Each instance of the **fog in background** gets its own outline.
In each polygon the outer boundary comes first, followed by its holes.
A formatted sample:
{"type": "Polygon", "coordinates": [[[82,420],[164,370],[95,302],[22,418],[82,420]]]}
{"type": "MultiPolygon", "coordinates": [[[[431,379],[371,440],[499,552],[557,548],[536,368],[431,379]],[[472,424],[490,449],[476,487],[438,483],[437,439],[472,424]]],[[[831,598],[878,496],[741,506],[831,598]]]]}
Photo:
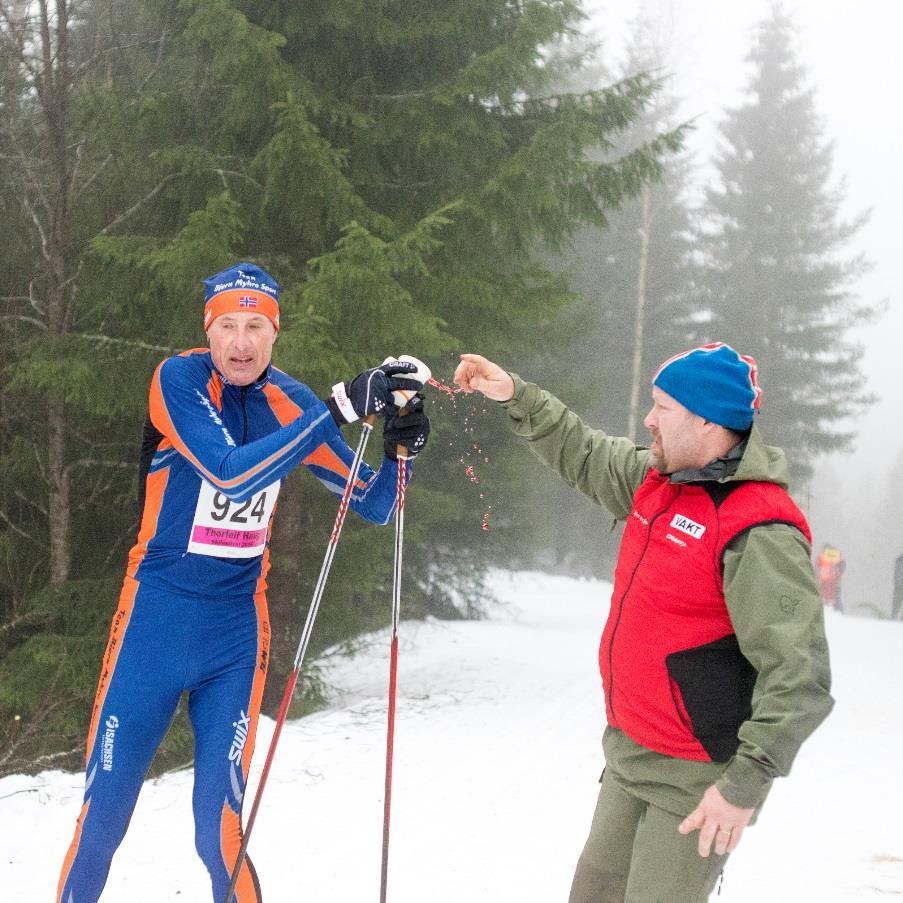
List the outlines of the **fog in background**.
{"type": "MultiPolygon", "coordinates": [[[[903,552],[903,388],[899,363],[903,330],[903,230],[900,225],[903,208],[903,126],[900,111],[900,93],[903,88],[903,53],[900,46],[903,5],[884,0],[783,0],[782,7],[796,20],[798,60],[807,67],[826,138],[834,141],[835,177],[845,188],[847,218],[871,209],[871,217],[850,246],[850,251],[866,253],[874,269],[859,281],[859,294],[870,303],[887,300],[886,313],[875,323],[857,333],[865,349],[863,368],[877,403],[849,426],[856,436],[852,453],[830,455],[817,460],[814,480],[797,495],[812,524],[815,550],[827,541],[841,548],[848,562],[843,591],[847,610],[862,615],[889,612],[894,558],[903,552]]],[[[670,90],[681,102],[681,117],[696,122],[688,142],[701,183],[710,174],[709,162],[718,146],[717,128],[726,108],[739,104],[749,74],[745,62],[756,23],[770,15],[771,0],[645,0],[590,0],[588,31],[601,41],[605,60],[620,58],[628,23],[642,9],[655,21],[660,45],[669,49],[670,90]]],[[[768,361],[760,361],[764,407],[769,402],[768,361]]]]}

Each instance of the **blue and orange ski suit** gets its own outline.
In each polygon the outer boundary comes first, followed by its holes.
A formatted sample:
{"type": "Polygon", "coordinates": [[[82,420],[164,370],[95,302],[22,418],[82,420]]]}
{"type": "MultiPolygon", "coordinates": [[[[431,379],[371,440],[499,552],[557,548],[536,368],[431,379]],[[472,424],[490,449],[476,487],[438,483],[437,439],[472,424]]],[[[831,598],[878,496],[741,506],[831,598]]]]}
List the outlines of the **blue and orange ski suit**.
{"type": "MultiPolygon", "coordinates": [[[[94,903],[101,895],[114,853],[123,838],[147,771],[184,691],[195,740],[193,804],[197,850],[210,874],[214,901],[223,901],[241,842],[241,812],[267,668],[270,635],[265,594],[271,522],[281,481],[297,465],[302,463],[337,496],[342,494],[354,455],[326,406],[309,388],[271,365],[258,381],[243,388],[228,383],[215,368],[208,350],[196,349],[162,361],[152,379],[140,470],[142,514],[104,656],[88,734],[85,797],[59,881],[57,903],[94,903]]],[[[387,457],[378,472],[363,463],[349,506],[364,518],[377,523],[389,522],[395,507],[397,463],[387,457]]],[[[246,858],[237,886],[236,903],[260,903],[260,889],[252,863],[246,858]]]]}

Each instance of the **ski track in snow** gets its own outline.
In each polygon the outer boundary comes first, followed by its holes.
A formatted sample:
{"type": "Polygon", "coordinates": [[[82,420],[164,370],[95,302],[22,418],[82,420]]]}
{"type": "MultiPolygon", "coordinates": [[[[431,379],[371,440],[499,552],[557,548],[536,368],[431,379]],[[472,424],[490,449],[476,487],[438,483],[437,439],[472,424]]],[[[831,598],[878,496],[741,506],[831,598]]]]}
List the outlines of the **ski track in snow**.
{"type": "MultiPolygon", "coordinates": [[[[611,585],[536,574],[497,574],[492,584],[503,603],[484,621],[401,623],[388,899],[392,903],[565,903],[573,870],[592,816],[601,768],[602,696],[595,659],[611,585]]],[[[757,825],[748,830],[726,870],[719,903],[862,903],[903,899],[903,835],[896,817],[903,808],[903,715],[903,624],[841,617],[827,613],[836,703],[834,712],[802,749],[790,778],[778,781],[757,825]]],[[[335,697],[331,708],[285,725],[249,848],[268,903],[304,901],[361,901],[378,898],[382,833],[389,631],[355,658],[330,657],[324,667],[335,697]]],[[[193,849],[190,769],[146,782],[124,843],[115,857],[102,903],[160,903],[164,901],[210,901],[209,880],[193,849]]],[[[58,871],[82,801],[83,775],[54,772],[0,779],[0,899],[26,903],[54,900],[58,871]]],[[[248,811],[274,723],[262,718],[246,804],[248,811]]]]}

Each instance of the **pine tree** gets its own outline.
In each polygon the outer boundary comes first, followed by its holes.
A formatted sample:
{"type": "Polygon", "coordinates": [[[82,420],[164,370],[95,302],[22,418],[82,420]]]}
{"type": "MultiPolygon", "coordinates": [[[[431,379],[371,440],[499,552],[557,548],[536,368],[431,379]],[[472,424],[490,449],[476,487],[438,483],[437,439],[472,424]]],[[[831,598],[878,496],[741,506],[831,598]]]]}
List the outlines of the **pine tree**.
{"type": "Polygon", "coordinates": [[[4,275],[0,312],[0,338],[4,351],[0,372],[0,557],[0,768],[19,767],[49,750],[80,755],[88,699],[121,574],[121,561],[135,535],[135,456],[148,376],[158,358],[175,350],[158,309],[139,309],[130,303],[140,277],[116,279],[93,246],[116,229],[139,222],[172,176],[147,163],[151,144],[135,126],[166,37],[139,2],[73,4],[62,0],[54,4],[0,2],[0,167],[0,206],[4,215],[0,267],[4,275]]]}
{"type": "MultiPolygon", "coordinates": [[[[543,49],[577,26],[581,11],[572,0],[425,2],[331,0],[304,4],[223,0],[84,0],[76,16],[65,0],[21,20],[12,14],[21,4],[0,0],[2,106],[12,114],[0,126],[3,210],[14,213],[0,257],[11,275],[3,302],[3,381],[0,390],[0,546],[4,625],[27,613],[33,627],[7,631],[0,675],[0,709],[20,713],[30,730],[59,682],[79,690],[57,706],[40,742],[78,745],[123,554],[134,538],[134,462],[150,371],[167,353],[202,344],[200,279],[240,258],[261,263],[286,287],[275,363],[320,391],[389,355],[409,350],[451,373],[453,350],[480,345],[490,354],[512,347],[570,299],[559,277],[533,259],[537,241],[560,244],[584,222],[597,223],[659,172],[659,159],[680,141],[676,134],[661,135],[623,155],[598,162],[585,153],[631,125],[656,85],[642,75],[593,92],[550,91],[543,49]],[[58,186],[59,205],[35,201],[46,184],[58,186]],[[57,116],[48,115],[45,98],[59,100],[57,116]]],[[[474,601],[488,558],[481,531],[463,535],[459,524],[470,500],[457,454],[443,456],[441,436],[462,426],[436,408],[436,439],[419,464],[409,508],[410,611],[452,611],[463,586],[474,601]]],[[[271,689],[286,671],[335,512],[335,500],[302,474],[290,478],[281,497],[273,544],[271,689]]],[[[317,648],[385,622],[392,541],[372,528],[348,522],[315,638],[317,648]]]]}
{"type": "Polygon", "coordinates": [[[843,219],[843,193],[832,177],[833,154],[803,68],[797,60],[792,19],[777,6],[759,26],[748,58],[753,70],[745,101],[730,112],[721,130],[726,148],[717,160],[718,184],[708,192],[705,213],[709,228],[704,241],[709,263],[705,284],[713,317],[707,327],[710,337],[726,341],[758,359],[763,390],[762,423],[769,439],[785,448],[797,479],[811,474],[812,458],[819,453],[848,447],[851,436],[843,422],[869,402],[859,364],[862,349],[849,337],[851,328],[866,321],[874,311],[856,295],[855,282],[867,267],[866,261],[846,249],[866,218],[843,219]]]}
{"type": "MultiPolygon", "coordinates": [[[[541,353],[525,364],[525,375],[552,389],[588,422],[614,435],[626,435],[643,445],[645,432],[642,422],[649,405],[650,379],[657,365],[692,342],[696,298],[693,251],[693,213],[688,197],[692,162],[683,154],[668,157],[660,180],[644,185],[638,196],[625,201],[619,209],[607,212],[607,227],[585,226],[553,262],[566,276],[577,299],[558,313],[541,353]]],[[[552,478],[536,477],[544,489],[535,507],[545,512],[546,531],[540,544],[547,550],[538,563],[609,577],[620,535],[606,530],[598,508],[552,478]]],[[[621,138],[616,149],[595,151],[601,157],[643,145],[652,136],[678,127],[679,104],[668,89],[666,64],[667,50],[654,36],[654,23],[641,14],[633,23],[624,66],[627,73],[648,72],[665,81],[637,121],[621,138]]],[[[578,73],[581,78],[593,77],[598,85],[606,79],[606,69],[597,63],[596,69],[578,73]]]]}

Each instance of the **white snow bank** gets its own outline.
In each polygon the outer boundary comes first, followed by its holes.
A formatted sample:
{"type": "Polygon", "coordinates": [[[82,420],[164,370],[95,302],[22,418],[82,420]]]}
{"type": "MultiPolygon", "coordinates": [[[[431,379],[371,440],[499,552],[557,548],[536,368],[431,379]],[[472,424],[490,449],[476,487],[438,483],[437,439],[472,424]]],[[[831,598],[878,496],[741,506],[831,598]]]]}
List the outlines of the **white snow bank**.
{"type": "MultiPolygon", "coordinates": [[[[564,903],[595,802],[601,767],[602,696],[595,661],[610,585],[535,574],[497,575],[493,589],[506,604],[481,622],[401,624],[389,890],[390,903],[564,903]]],[[[829,720],[805,746],[789,779],[779,781],[756,827],[749,830],[727,869],[720,900],[724,903],[855,903],[903,896],[903,836],[897,820],[903,805],[903,717],[903,625],[846,618],[827,612],[837,706],[829,720]]],[[[250,846],[267,903],[308,900],[359,901],[378,898],[381,847],[388,639],[353,658],[328,661],[326,678],[337,688],[332,708],[285,726],[250,846]]],[[[103,903],[208,902],[209,880],[194,852],[190,805],[192,772],[181,772],[146,782],[127,836],[114,861],[103,903]]],[[[0,883],[2,898],[23,903],[54,900],[58,869],[82,801],[82,776],[48,771],[36,777],[14,776],[0,780],[0,883]]],[[[272,733],[272,720],[261,720],[249,801],[272,733]]]]}

